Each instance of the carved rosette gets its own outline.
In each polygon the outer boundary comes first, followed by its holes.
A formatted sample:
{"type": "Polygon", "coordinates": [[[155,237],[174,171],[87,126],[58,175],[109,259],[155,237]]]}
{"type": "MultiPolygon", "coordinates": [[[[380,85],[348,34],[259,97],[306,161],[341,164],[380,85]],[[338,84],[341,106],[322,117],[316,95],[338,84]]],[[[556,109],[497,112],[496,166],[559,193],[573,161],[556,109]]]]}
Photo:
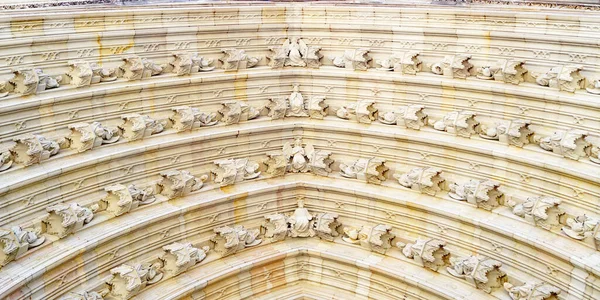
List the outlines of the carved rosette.
{"type": "Polygon", "coordinates": [[[252,230],[248,230],[239,224],[234,226],[229,226],[219,227],[214,229],[215,234],[210,239],[213,244],[213,250],[223,257],[233,254],[247,247],[251,247],[259,244],[263,241],[257,238],[260,232],[258,229],[252,230]]]}
{"type": "Polygon", "coordinates": [[[209,250],[209,247],[196,248],[190,243],[178,243],[176,242],[163,247],[162,248],[164,252],[159,258],[162,262],[163,266],[162,269],[168,277],[174,277],[186,271],[193,266],[205,259],[209,250]]]}
{"type": "Polygon", "coordinates": [[[158,183],[160,187],[161,191],[160,193],[170,199],[181,197],[187,194],[198,190],[202,188],[203,184],[208,178],[205,174],[198,179],[187,171],[169,170],[160,173],[161,179],[158,183]]]}
{"type": "Polygon", "coordinates": [[[556,153],[570,159],[577,160],[588,155],[591,147],[591,143],[585,139],[588,135],[587,131],[577,130],[569,130],[565,132],[556,132],[552,135],[539,139],[539,144],[542,149],[556,153]]]}
{"type": "Polygon", "coordinates": [[[210,172],[215,176],[214,182],[220,184],[222,187],[246,180],[256,179],[260,175],[259,164],[253,161],[249,161],[248,159],[222,159],[214,161],[214,164],[218,166],[218,168],[210,172]]]}
{"type": "Polygon", "coordinates": [[[566,213],[559,207],[561,200],[557,198],[549,196],[539,196],[537,197],[530,197],[522,203],[518,204],[513,202],[508,202],[509,206],[513,207],[513,213],[518,216],[523,218],[546,230],[551,230],[561,225],[561,219],[566,213]]]}
{"type": "Polygon", "coordinates": [[[380,184],[386,179],[386,174],[389,169],[385,164],[385,160],[377,158],[362,158],[350,163],[340,163],[340,173],[343,177],[350,178],[355,178],[367,182],[367,183],[380,184]]]}
{"type": "Polygon", "coordinates": [[[394,177],[398,180],[399,184],[405,187],[413,189],[422,193],[427,194],[433,196],[439,191],[443,190],[443,187],[445,180],[441,175],[442,171],[440,168],[430,167],[425,167],[423,168],[414,168],[408,172],[403,174],[395,174],[394,177]]]}
{"type": "Polygon", "coordinates": [[[473,134],[477,133],[477,127],[480,123],[475,119],[476,115],[474,112],[466,111],[454,111],[449,113],[441,120],[434,122],[433,125],[434,129],[441,131],[445,131],[463,137],[470,138],[473,134]]]}
{"type": "Polygon", "coordinates": [[[467,256],[469,257],[455,258],[450,258],[451,267],[447,267],[447,271],[452,275],[459,278],[463,278],[471,285],[488,293],[491,293],[493,289],[501,287],[508,280],[506,273],[500,269],[502,265],[502,263],[496,260],[481,256],[467,256]]]}
{"type": "Polygon", "coordinates": [[[484,179],[486,180],[471,180],[467,183],[461,184],[454,183],[450,185],[450,191],[448,195],[452,198],[458,200],[465,200],[470,203],[486,210],[491,210],[504,203],[504,193],[500,191],[500,183],[490,180],[484,179]]]}
{"type": "Polygon", "coordinates": [[[449,264],[450,252],[444,248],[446,246],[446,242],[438,239],[419,239],[414,243],[407,244],[400,242],[396,244],[397,246],[407,258],[412,259],[423,267],[429,268],[433,271],[437,271],[441,267],[449,264]]]}
{"type": "Polygon", "coordinates": [[[49,213],[42,221],[42,228],[44,232],[62,238],[81,229],[85,224],[89,223],[93,219],[94,215],[91,209],[86,207],[83,207],[76,203],[66,204],[61,203],[50,206],[45,209],[49,213]]]}

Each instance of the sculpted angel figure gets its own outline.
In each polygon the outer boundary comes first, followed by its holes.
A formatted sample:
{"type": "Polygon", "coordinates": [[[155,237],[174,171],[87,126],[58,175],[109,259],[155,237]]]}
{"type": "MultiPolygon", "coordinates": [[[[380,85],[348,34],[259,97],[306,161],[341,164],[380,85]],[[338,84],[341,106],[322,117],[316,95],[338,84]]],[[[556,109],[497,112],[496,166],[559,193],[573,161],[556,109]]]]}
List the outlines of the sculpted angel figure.
{"type": "Polygon", "coordinates": [[[290,39],[286,40],[286,44],[283,46],[290,50],[287,58],[285,62],[285,66],[303,67],[306,66],[306,62],[303,60],[303,56],[307,51],[307,45],[298,37],[293,37],[290,39]]]}
{"type": "Polygon", "coordinates": [[[315,233],[312,225],[313,217],[310,213],[304,206],[304,202],[301,198],[298,202],[298,208],[296,208],[293,214],[289,217],[290,229],[290,237],[314,237],[315,233]]]}

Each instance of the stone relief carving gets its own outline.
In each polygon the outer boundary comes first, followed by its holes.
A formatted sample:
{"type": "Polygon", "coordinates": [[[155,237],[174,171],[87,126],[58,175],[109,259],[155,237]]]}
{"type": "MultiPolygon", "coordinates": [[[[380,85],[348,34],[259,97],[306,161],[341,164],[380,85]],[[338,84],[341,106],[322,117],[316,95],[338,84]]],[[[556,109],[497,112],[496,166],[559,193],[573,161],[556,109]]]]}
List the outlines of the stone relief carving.
{"type": "Polygon", "coordinates": [[[368,54],[370,51],[370,49],[364,48],[357,48],[359,49],[346,50],[343,55],[339,56],[334,56],[330,57],[334,66],[348,69],[366,71],[369,67],[369,63],[372,59],[368,54]]]}
{"type": "Polygon", "coordinates": [[[214,164],[218,166],[218,168],[210,172],[215,175],[214,182],[220,184],[220,186],[225,186],[246,180],[256,179],[260,174],[258,163],[247,159],[221,159],[214,161],[214,164]]]}
{"type": "Polygon", "coordinates": [[[8,96],[11,91],[12,91],[14,87],[9,83],[9,81],[4,80],[0,80],[0,98],[2,98],[8,96]]]}
{"type": "MultiPolygon", "coordinates": [[[[420,53],[416,51],[405,52],[400,63],[400,67],[402,74],[409,75],[415,75],[421,71],[422,66],[422,62],[419,58],[420,53]]],[[[394,71],[398,71],[398,65],[394,65],[394,71]]]]}
{"type": "Polygon", "coordinates": [[[213,65],[214,61],[213,59],[207,59],[201,56],[197,53],[194,53],[182,51],[172,53],[173,58],[166,67],[165,72],[170,72],[174,73],[179,76],[188,75],[194,73],[211,71],[215,69],[213,65]]]}
{"type": "Polygon", "coordinates": [[[471,285],[488,293],[491,293],[493,289],[501,287],[507,280],[507,276],[505,272],[501,270],[502,263],[496,260],[481,256],[474,256],[458,258],[451,257],[450,262],[451,266],[447,267],[447,271],[452,275],[459,278],[463,278],[471,285]]]}
{"type": "Polygon", "coordinates": [[[297,237],[301,238],[312,237],[316,236],[324,240],[332,241],[339,235],[338,228],[342,225],[338,220],[338,214],[325,212],[312,215],[304,206],[304,199],[298,199],[298,206],[291,215],[286,215],[281,213],[264,216],[265,220],[261,227],[264,237],[273,242],[284,240],[287,236],[295,238],[297,237]]]}
{"type": "Polygon", "coordinates": [[[385,164],[385,160],[377,158],[361,158],[353,162],[340,164],[340,173],[343,177],[350,178],[355,178],[367,182],[367,183],[380,184],[386,179],[386,174],[389,169],[385,164]]]}
{"type": "Polygon", "coordinates": [[[449,77],[454,78],[464,79],[470,76],[470,71],[473,66],[469,61],[471,59],[471,55],[462,55],[453,55],[445,56],[441,62],[433,64],[431,67],[431,71],[435,74],[442,75],[449,77]]]}
{"type": "Polygon", "coordinates": [[[163,278],[164,274],[160,269],[159,263],[155,263],[151,264],[147,263],[141,264],[124,264],[110,270],[111,276],[106,282],[109,287],[109,296],[117,300],[126,300],[132,298],[148,285],[155,284],[163,278]]]}
{"type": "Polygon", "coordinates": [[[9,229],[0,228],[0,247],[3,251],[0,251],[0,269],[4,266],[26,253],[29,249],[37,247],[44,243],[45,237],[32,229],[24,229],[18,226],[15,226],[9,229]]]}
{"type": "Polygon", "coordinates": [[[69,62],[69,70],[67,75],[70,79],[70,84],[75,86],[80,87],[90,86],[92,82],[93,72],[92,68],[90,63],[82,60],[74,61],[69,62]]]}
{"type": "Polygon", "coordinates": [[[534,138],[534,141],[538,142],[541,148],[547,151],[551,151],[570,159],[578,160],[582,157],[585,157],[590,150],[591,144],[586,139],[588,133],[584,131],[575,129],[566,131],[556,132],[552,135],[541,138],[534,138]]]}
{"type": "Polygon", "coordinates": [[[442,171],[440,168],[432,167],[425,167],[421,168],[412,168],[409,172],[402,174],[398,173],[394,175],[394,178],[398,179],[399,184],[403,186],[420,192],[426,194],[433,196],[439,191],[443,190],[445,179],[441,175],[442,171]]]}
{"type": "Polygon", "coordinates": [[[586,91],[589,93],[593,94],[600,95],[600,80],[598,77],[597,79],[591,80],[591,82],[587,88],[586,86],[586,91]]]}
{"type": "Polygon", "coordinates": [[[377,65],[381,65],[380,66],[377,70],[386,71],[401,71],[400,65],[401,59],[396,53],[394,53],[387,58],[375,61],[377,65]]]}
{"type": "Polygon", "coordinates": [[[224,57],[220,59],[223,65],[223,69],[226,71],[232,71],[251,68],[257,65],[260,61],[262,57],[252,57],[246,54],[245,50],[242,50],[234,48],[225,48],[220,51],[224,53],[224,57]]]}
{"type": "Polygon", "coordinates": [[[438,239],[417,239],[416,243],[410,243],[406,244],[402,242],[395,243],[397,246],[407,258],[412,259],[423,267],[428,268],[435,272],[441,267],[449,264],[449,260],[451,255],[449,251],[444,248],[446,246],[446,242],[438,239]]]}
{"type": "Polygon", "coordinates": [[[208,176],[204,175],[198,178],[192,175],[188,171],[171,170],[167,171],[160,172],[161,180],[157,183],[160,187],[160,193],[170,199],[181,197],[187,194],[201,189],[204,183],[208,178],[208,176]]]}
{"type": "Polygon", "coordinates": [[[327,117],[327,110],[329,106],[324,102],[326,98],[323,96],[314,95],[309,97],[307,104],[308,114],[310,118],[315,119],[323,119],[326,115],[327,117]]]}
{"type": "Polygon", "coordinates": [[[110,82],[114,81],[118,79],[118,68],[104,68],[95,63],[90,63],[90,66],[92,70],[93,74],[91,81],[91,85],[92,84],[103,82],[110,82]]]}
{"type": "Polygon", "coordinates": [[[585,240],[592,239],[597,251],[600,250],[600,233],[599,235],[600,220],[596,218],[588,216],[584,214],[573,218],[568,218],[566,221],[566,226],[562,227],[562,231],[571,238],[578,240],[585,240]]]}
{"type": "Polygon", "coordinates": [[[342,225],[338,220],[338,214],[334,213],[322,212],[324,213],[318,213],[315,218],[314,226],[314,230],[317,236],[322,239],[330,241],[333,241],[335,237],[339,236],[338,228],[342,225]]]}
{"type": "Polygon", "coordinates": [[[286,111],[286,117],[307,117],[308,113],[305,101],[302,95],[299,91],[299,87],[298,83],[293,85],[293,90],[291,94],[288,98],[288,108],[286,111]]]}
{"type": "Polygon", "coordinates": [[[298,202],[298,207],[294,211],[292,215],[288,218],[289,226],[289,237],[314,237],[316,234],[313,223],[314,221],[314,217],[304,206],[304,202],[301,198],[298,202]]]}
{"type": "Polygon", "coordinates": [[[351,115],[356,115],[356,120],[360,123],[370,124],[374,121],[378,119],[378,109],[374,107],[375,101],[369,100],[360,100],[353,104],[343,106],[336,111],[337,118],[346,119],[350,119],[351,115]]]}
{"type": "Polygon", "coordinates": [[[268,114],[273,120],[280,119],[287,117],[309,117],[317,119],[322,119],[326,114],[326,109],[328,106],[324,103],[325,97],[321,96],[312,96],[306,101],[299,90],[299,84],[293,84],[293,90],[289,97],[285,98],[277,97],[279,98],[269,98],[270,102],[267,106],[268,114]]]}
{"type": "Polygon", "coordinates": [[[249,230],[240,225],[236,225],[232,227],[230,226],[219,227],[214,229],[215,235],[211,236],[211,241],[214,245],[214,251],[223,257],[233,254],[245,248],[255,246],[261,243],[263,241],[257,238],[260,233],[258,229],[249,230]]]}
{"type": "Polygon", "coordinates": [[[481,124],[475,119],[476,115],[474,112],[466,111],[454,111],[447,114],[443,119],[436,121],[431,120],[430,123],[433,123],[433,128],[440,131],[444,131],[455,134],[455,135],[464,137],[469,138],[478,131],[477,127],[481,124]]]}
{"type": "Polygon", "coordinates": [[[574,65],[567,65],[565,66],[559,66],[551,68],[547,73],[543,74],[539,74],[536,76],[536,83],[542,86],[546,86],[557,89],[561,91],[565,91],[573,93],[579,89],[584,89],[585,79],[579,72],[584,68],[582,66],[574,65]]]}
{"type": "Polygon", "coordinates": [[[379,224],[374,226],[365,225],[359,228],[353,227],[347,227],[343,228],[344,234],[342,238],[345,242],[353,244],[359,244],[364,247],[366,247],[373,251],[383,254],[391,247],[391,242],[395,236],[391,231],[393,226],[383,224],[379,224]]]}
{"type": "MultiPolygon", "coordinates": [[[[599,136],[594,138],[588,137],[587,139],[590,144],[591,144],[589,154],[589,159],[593,162],[599,164],[600,164],[600,140],[599,136]]],[[[0,163],[0,171],[2,171],[2,168],[0,163]]],[[[0,162],[1,160],[1,154],[0,156],[0,162]]]]}
{"type": "Polygon", "coordinates": [[[268,158],[263,162],[267,167],[266,172],[274,177],[283,175],[287,172],[296,173],[302,173],[311,172],[317,175],[326,176],[332,171],[330,167],[334,161],[330,158],[331,152],[322,150],[315,149],[313,145],[308,143],[304,146],[301,138],[296,138],[292,146],[288,141],[284,145],[282,151],[276,151],[266,152],[268,158]]]}
{"type": "Polygon", "coordinates": [[[41,69],[31,68],[20,68],[20,69],[13,70],[14,77],[8,81],[13,87],[14,92],[23,96],[34,94],[45,90],[59,87],[62,80],[62,76],[54,76],[54,77],[44,73],[41,69]]]}
{"type": "Polygon", "coordinates": [[[99,122],[93,122],[92,124],[86,123],[78,123],[69,125],[68,127],[71,131],[70,135],[66,139],[67,141],[65,145],[67,145],[78,152],[82,152],[90,150],[103,144],[109,144],[117,142],[120,138],[118,128],[103,127],[99,122]]]}
{"type": "Polygon", "coordinates": [[[4,146],[0,144],[0,172],[7,170],[12,167],[14,159],[9,147],[4,146]]]}
{"type": "Polygon", "coordinates": [[[50,157],[57,154],[60,150],[60,146],[58,142],[46,138],[40,135],[26,135],[26,136],[15,138],[12,140],[17,143],[12,147],[10,151],[13,155],[13,158],[15,162],[28,166],[46,160],[50,157]]]}
{"type": "Polygon", "coordinates": [[[449,196],[454,199],[468,202],[486,210],[491,210],[504,203],[504,194],[500,190],[500,183],[490,180],[485,179],[483,180],[470,180],[469,182],[462,184],[452,183],[450,186],[449,196]]]}
{"type": "Polygon", "coordinates": [[[517,85],[525,81],[524,76],[528,71],[523,66],[525,63],[525,61],[519,60],[499,60],[496,68],[493,73],[493,78],[497,81],[508,83],[515,85],[517,85]]]}
{"type": "Polygon", "coordinates": [[[104,292],[87,291],[80,294],[76,293],[69,293],[66,295],[60,298],[60,300],[104,300],[103,296],[107,296],[108,292],[108,290],[102,291],[104,292]]]}
{"type": "Polygon", "coordinates": [[[410,129],[418,130],[422,127],[428,124],[428,115],[424,111],[425,106],[417,104],[402,107],[397,111],[389,111],[378,116],[381,123],[391,125],[398,125],[403,126],[410,129]]]}
{"type": "Polygon", "coordinates": [[[144,72],[142,78],[147,78],[158,75],[162,74],[165,66],[161,66],[151,61],[146,58],[142,58],[142,62],[144,67],[144,72]]]}
{"type": "Polygon", "coordinates": [[[146,205],[155,202],[154,192],[154,188],[150,186],[143,188],[137,187],[133,184],[127,187],[120,184],[115,184],[105,187],[104,189],[108,194],[98,202],[95,212],[106,211],[116,216],[124,214],[133,210],[142,205],[146,205]]]}
{"type": "Polygon", "coordinates": [[[122,136],[129,141],[133,141],[140,140],[146,137],[148,137],[154,134],[161,133],[167,126],[167,120],[157,120],[153,119],[146,115],[142,115],[135,113],[120,116],[125,122],[118,127],[122,130],[122,136]]]}
{"type": "Polygon", "coordinates": [[[119,77],[125,78],[127,80],[139,80],[143,78],[144,72],[144,63],[140,57],[134,55],[130,55],[125,57],[122,59],[124,63],[119,67],[119,77]]]}
{"type": "Polygon", "coordinates": [[[485,124],[481,124],[479,137],[492,140],[498,140],[509,145],[513,145],[521,148],[525,145],[530,143],[533,139],[534,132],[529,127],[531,123],[529,120],[515,119],[507,123],[503,122],[499,122],[493,127],[488,128],[485,124]]]}
{"type": "Polygon", "coordinates": [[[81,229],[84,225],[89,223],[93,219],[94,214],[91,208],[83,207],[76,203],[66,204],[61,203],[50,206],[45,209],[49,214],[42,219],[42,231],[49,234],[62,238],[81,229]]]}
{"type": "Polygon", "coordinates": [[[205,259],[210,248],[206,246],[199,248],[194,247],[191,243],[180,243],[176,242],[163,247],[162,248],[164,252],[159,258],[162,262],[163,266],[162,269],[168,277],[174,277],[186,271],[193,266],[205,259]]]}
{"type": "Polygon", "coordinates": [[[289,227],[288,223],[287,216],[281,213],[276,213],[278,214],[273,214],[265,216],[265,220],[261,227],[261,231],[263,232],[263,236],[273,242],[284,240],[288,234],[289,227]]]}
{"type": "Polygon", "coordinates": [[[506,282],[503,286],[510,296],[512,300],[558,300],[557,296],[561,293],[560,289],[552,285],[543,282],[539,283],[531,283],[527,282],[520,286],[516,286],[510,283],[506,282]]]}
{"type": "Polygon", "coordinates": [[[201,113],[198,108],[194,108],[187,106],[177,106],[170,109],[175,113],[169,118],[173,124],[173,128],[178,132],[188,131],[199,125],[199,127],[206,126],[211,126],[217,124],[218,122],[216,113],[201,113]]]}
{"type": "Polygon", "coordinates": [[[522,203],[517,203],[513,201],[508,201],[508,206],[513,208],[513,213],[518,216],[524,218],[538,226],[547,230],[550,230],[561,225],[561,219],[565,214],[565,212],[559,208],[561,200],[550,196],[540,196],[536,197],[528,197],[527,200],[522,203]]]}
{"type": "Polygon", "coordinates": [[[281,68],[288,66],[295,67],[300,67],[319,68],[321,64],[320,60],[323,56],[319,52],[322,47],[308,46],[300,37],[293,37],[285,40],[282,46],[269,47],[271,54],[266,57],[269,59],[269,66],[274,69],[281,68]]]}
{"type": "Polygon", "coordinates": [[[218,111],[221,116],[221,121],[228,125],[236,124],[242,121],[245,121],[257,118],[260,114],[260,110],[254,107],[253,107],[242,101],[227,101],[222,103],[222,108],[218,111]]]}

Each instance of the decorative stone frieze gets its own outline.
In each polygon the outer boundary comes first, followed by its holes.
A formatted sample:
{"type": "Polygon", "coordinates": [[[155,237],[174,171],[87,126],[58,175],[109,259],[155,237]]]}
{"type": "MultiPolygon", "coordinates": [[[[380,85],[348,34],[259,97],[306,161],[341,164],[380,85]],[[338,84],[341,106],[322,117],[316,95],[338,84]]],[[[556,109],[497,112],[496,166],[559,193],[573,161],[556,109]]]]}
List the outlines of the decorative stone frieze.
{"type": "Polygon", "coordinates": [[[401,242],[396,243],[397,246],[407,258],[412,259],[421,266],[428,268],[435,272],[441,267],[449,264],[449,260],[451,255],[449,251],[444,248],[446,246],[446,242],[438,239],[419,239],[414,243],[408,243],[408,244],[401,242]]]}
{"type": "Polygon", "coordinates": [[[285,40],[282,46],[268,47],[271,52],[267,57],[269,60],[269,66],[274,69],[282,68],[287,66],[294,67],[299,67],[318,68],[322,65],[320,61],[323,56],[319,53],[321,47],[307,45],[301,37],[293,37],[285,40]]]}
{"type": "Polygon", "coordinates": [[[214,246],[214,251],[223,257],[230,255],[249,247],[255,246],[261,243],[263,241],[257,238],[260,232],[259,229],[249,230],[240,225],[236,225],[232,227],[230,226],[219,227],[214,229],[215,234],[210,239],[214,246]]]}
{"type": "Polygon", "coordinates": [[[164,253],[159,258],[162,262],[163,266],[162,269],[168,277],[174,277],[186,271],[193,266],[205,259],[210,248],[206,246],[199,248],[194,247],[191,243],[180,243],[176,242],[162,247],[164,253]]]}
{"type": "Polygon", "coordinates": [[[447,267],[447,271],[452,275],[456,277],[465,279],[471,285],[488,293],[491,293],[493,289],[502,287],[508,278],[505,272],[501,270],[502,263],[493,259],[477,255],[458,258],[451,257],[450,262],[451,266],[447,267]]]}
{"type": "Polygon", "coordinates": [[[358,102],[348,105],[343,106],[336,111],[337,118],[346,119],[350,119],[351,115],[356,115],[356,120],[360,123],[370,124],[374,121],[378,119],[378,109],[374,107],[375,101],[371,100],[359,100],[358,102]]]}
{"type": "Polygon", "coordinates": [[[433,196],[439,191],[443,190],[443,187],[445,183],[445,179],[441,175],[442,171],[440,168],[430,167],[425,167],[421,168],[412,168],[409,172],[402,174],[398,173],[394,174],[394,178],[398,179],[399,184],[403,186],[420,192],[426,194],[433,196]]]}
{"type": "Polygon", "coordinates": [[[464,137],[469,138],[478,131],[477,128],[480,123],[475,119],[476,115],[474,112],[468,111],[454,111],[445,115],[443,119],[436,121],[431,120],[430,123],[433,123],[433,128],[440,131],[444,131],[460,136],[464,137]]]}
{"type": "Polygon", "coordinates": [[[266,152],[268,158],[263,162],[267,167],[266,173],[274,177],[283,175],[287,172],[296,173],[303,173],[310,172],[317,175],[326,176],[332,171],[330,167],[334,161],[330,158],[331,152],[322,150],[316,150],[312,144],[307,144],[304,146],[301,138],[296,138],[292,146],[288,141],[284,145],[282,151],[276,151],[266,152]]]}
{"type": "Polygon", "coordinates": [[[218,168],[210,172],[215,175],[214,182],[220,184],[222,187],[234,184],[237,182],[258,178],[261,172],[259,171],[259,164],[246,158],[247,159],[222,159],[214,161],[214,163],[218,168]]]}
{"type": "Polygon", "coordinates": [[[70,234],[80,230],[84,225],[90,223],[94,216],[92,209],[81,206],[77,203],[65,204],[61,203],[50,206],[45,209],[49,214],[42,219],[42,231],[51,235],[55,235],[59,238],[63,238],[70,234]]]}
{"type": "Polygon", "coordinates": [[[483,180],[470,180],[469,182],[462,184],[452,183],[450,186],[450,192],[447,194],[452,198],[458,200],[465,201],[485,210],[491,210],[504,203],[504,193],[500,191],[500,183],[490,180],[485,179],[483,180]]]}
{"type": "Polygon", "coordinates": [[[204,183],[208,178],[208,176],[204,175],[198,178],[192,175],[188,171],[171,170],[167,171],[160,172],[161,180],[157,183],[160,187],[160,193],[170,199],[181,197],[187,194],[201,189],[204,183]]]}
{"type": "Polygon", "coordinates": [[[334,56],[330,57],[331,60],[334,66],[347,69],[365,71],[369,68],[369,62],[373,59],[367,54],[371,51],[367,48],[359,48],[357,49],[346,50],[343,55],[339,56],[334,56]]]}
{"type": "Polygon", "coordinates": [[[81,87],[90,86],[92,83],[92,78],[94,74],[90,63],[82,60],[72,61],[68,63],[70,68],[67,75],[70,80],[70,84],[76,87],[81,87]]]}
{"type": "Polygon", "coordinates": [[[164,275],[160,269],[160,263],[155,263],[151,264],[147,263],[141,264],[124,264],[110,270],[111,276],[106,282],[109,287],[109,295],[111,299],[120,300],[125,300],[130,299],[136,295],[147,286],[156,283],[162,279],[164,275]]]}
{"type": "Polygon", "coordinates": [[[224,71],[233,71],[251,68],[257,65],[260,61],[262,57],[252,57],[246,54],[245,50],[238,49],[234,48],[226,48],[220,50],[225,54],[220,60],[222,63],[224,71]]]}
{"type": "Polygon", "coordinates": [[[579,89],[583,89],[585,84],[585,78],[579,73],[584,67],[577,65],[567,65],[565,66],[559,66],[551,68],[547,73],[543,74],[537,75],[536,79],[536,83],[542,86],[546,86],[557,89],[561,91],[565,91],[573,93],[579,89]]]}
{"type": "Polygon", "coordinates": [[[499,122],[494,126],[488,128],[484,123],[480,127],[480,137],[492,140],[498,140],[503,143],[521,148],[525,145],[530,143],[533,139],[534,132],[529,127],[531,123],[529,120],[515,119],[507,123],[505,122],[499,122]]]}
{"type": "Polygon", "coordinates": [[[353,162],[340,164],[340,173],[343,177],[350,178],[355,178],[364,181],[368,183],[379,184],[386,180],[386,174],[389,169],[385,164],[385,159],[374,158],[361,158],[353,162]]]}
{"type": "Polygon", "coordinates": [[[251,120],[257,118],[260,114],[260,110],[245,103],[246,102],[233,100],[231,101],[227,101],[222,103],[222,108],[218,111],[221,116],[220,121],[225,123],[227,125],[236,124],[242,121],[251,120]]]}
{"type": "MultiPolygon", "coordinates": [[[[400,70],[402,74],[407,75],[415,75],[421,71],[422,66],[422,62],[419,58],[420,53],[417,51],[410,51],[404,53],[400,62],[400,70]]],[[[399,65],[395,64],[394,71],[399,71],[397,66],[399,65]]]]}
{"type": "Polygon", "coordinates": [[[590,150],[592,144],[585,139],[589,134],[585,131],[574,129],[572,130],[556,132],[552,135],[541,138],[534,138],[535,141],[539,143],[540,147],[545,150],[553,152],[557,154],[573,160],[578,160],[582,157],[585,157],[590,150]]]}
{"type": "Polygon", "coordinates": [[[379,224],[374,226],[366,225],[359,228],[353,227],[343,227],[344,235],[342,238],[345,242],[353,244],[358,244],[371,250],[383,254],[392,247],[391,242],[395,236],[391,231],[393,226],[383,224],[379,224]]]}
{"type": "Polygon", "coordinates": [[[216,113],[204,113],[199,111],[199,109],[186,106],[179,106],[171,108],[174,113],[169,119],[172,121],[173,125],[172,127],[178,132],[189,131],[196,127],[211,126],[217,124],[218,122],[216,113]]]}
{"type": "Polygon", "coordinates": [[[503,286],[510,296],[512,300],[558,300],[558,296],[561,292],[560,289],[552,285],[543,282],[539,283],[532,283],[528,282],[523,284],[519,286],[514,285],[510,283],[506,282],[503,286]]]}
{"type": "Polygon", "coordinates": [[[566,214],[562,209],[558,208],[562,200],[549,196],[538,196],[536,197],[528,197],[527,200],[519,204],[513,201],[508,201],[508,206],[513,208],[513,213],[518,216],[523,218],[546,230],[551,230],[560,226],[562,217],[566,214]]]}
{"type": "Polygon", "coordinates": [[[135,113],[131,114],[127,114],[120,117],[124,120],[124,124],[118,125],[122,132],[123,137],[129,142],[143,139],[150,136],[154,134],[161,133],[167,126],[167,120],[156,120],[146,115],[142,115],[135,113]]]}
{"type": "Polygon", "coordinates": [[[0,252],[0,269],[5,266],[10,262],[25,254],[30,249],[39,246],[44,243],[45,239],[46,238],[39,233],[31,229],[24,229],[18,226],[15,226],[9,229],[5,228],[0,228],[0,248],[2,249],[0,252]]]}
{"type": "Polygon", "coordinates": [[[67,139],[70,148],[75,150],[78,152],[82,152],[90,150],[103,144],[109,144],[117,142],[120,138],[118,129],[103,126],[98,122],[93,122],[92,124],[86,123],[80,123],[72,124],[68,126],[71,132],[67,139]]]}
{"type": "Polygon", "coordinates": [[[445,56],[443,60],[437,63],[434,63],[431,67],[431,71],[435,74],[442,75],[453,78],[464,79],[470,76],[470,71],[474,66],[468,61],[471,59],[471,55],[456,54],[458,55],[451,55],[445,56]]]}
{"type": "Polygon", "coordinates": [[[420,130],[420,128],[428,124],[428,115],[424,111],[425,106],[417,104],[402,107],[397,111],[389,111],[378,116],[381,123],[391,125],[398,125],[407,128],[416,130],[420,130]]]}
{"type": "Polygon", "coordinates": [[[60,149],[60,146],[58,142],[48,139],[40,135],[28,135],[12,139],[16,144],[12,147],[10,151],[13,155],[14,162],[20,163],[26,166],[29,166],[33,164],[39,163],[58,153],[60,149]]]}

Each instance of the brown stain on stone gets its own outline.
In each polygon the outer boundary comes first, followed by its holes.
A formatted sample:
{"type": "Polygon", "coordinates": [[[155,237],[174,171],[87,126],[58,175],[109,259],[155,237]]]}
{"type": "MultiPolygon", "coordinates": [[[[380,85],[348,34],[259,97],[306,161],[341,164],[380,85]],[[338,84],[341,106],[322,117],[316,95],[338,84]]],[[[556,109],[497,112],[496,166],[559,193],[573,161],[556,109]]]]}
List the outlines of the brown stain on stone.
{"type": "Polygon", "coordinates": [[[128,44],[124,45],[115,45],[107,46],[103,45],[102,40],[102,36],[99,34],[97,34],[96,41],[98,47],[99,53],[98,62],[101,63],[104,57],[110,56],[113,55],[119,55],[123,54],[133,47],[135,45],[133,40],[130,40],[128,44]]]}
{"type": "Polygon", "coordinates": [[[245,75],[240,75],[236,76],[234,82],[233,81],[234,87],[234,99],[242,101],[246,101],[247,99],[247,84],[248,76],[244,74],[245,75]]]}
{"type": "Polygon", "coordinates": [[[243,222],[246,217],[246,214],[248,194],[249,193],[245,192],[241,194],[233,201],[234,215],[235,223],[243,222]]]}

